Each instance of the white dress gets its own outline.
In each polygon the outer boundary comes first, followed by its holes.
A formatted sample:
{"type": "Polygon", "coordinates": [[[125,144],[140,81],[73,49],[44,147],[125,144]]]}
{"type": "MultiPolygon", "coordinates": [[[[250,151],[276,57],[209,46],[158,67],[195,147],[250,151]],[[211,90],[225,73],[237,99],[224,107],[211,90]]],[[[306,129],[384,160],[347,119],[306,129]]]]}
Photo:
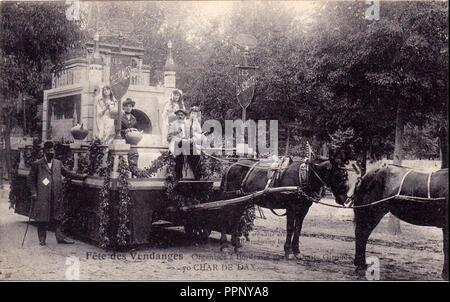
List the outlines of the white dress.
{"type": "Polygon", "coordinates": [[[115,136],[115,127],[114,120],[118,112],[118,103],[109,99],[104,99],[102,98],[97,101],[96,108],[96,131],[97,131],[95,136],[101,140],[102,144],[109,145],[113,140],[115,136]],[[109,103],[109,110],[108,108],[109,103]]]}

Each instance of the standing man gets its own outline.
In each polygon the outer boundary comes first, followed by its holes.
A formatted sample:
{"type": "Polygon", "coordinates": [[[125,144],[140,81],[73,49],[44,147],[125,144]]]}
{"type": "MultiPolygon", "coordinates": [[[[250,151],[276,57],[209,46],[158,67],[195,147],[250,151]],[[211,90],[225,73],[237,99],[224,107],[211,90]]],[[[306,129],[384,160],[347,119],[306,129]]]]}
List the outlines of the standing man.
{"type": "Polygon", "coordinates": [[[174,112],[176,116],[176,120],[170,123],[168,132],[169,150],[175,157],[175,171],[177,180],[182,178],[182,172],[184,160],[183,150],[181,149],[186,149],[182,141],[186,139],[186,135],[187,129],[186,120],[187,112],[183,109],[179,109],[174,112]]]}
{"type": "Polygon", "coordinates": [[[195,149],[194,140],[192,135],[196,129],[192,129],[193,124],[191,120],[186,120],[187,112],[183,109],[179,109],[174,112],[177,118],[177,119],[170,124],[168,133],[169,151],[175,156],[175,171],[177,180],[182,178],[182,171],[185,158],[192,171],[195,178],[199,179],[197,168],[200,158],[195,149]]]}
{"type": "Polygon", "coordinates": [[[85,174],[81,175],[72,172],[63,166],[62,162],[54,158],[54,147],[53,142],[49,141],[44,143],[43,149],[44,157],[32,163],[30,173],[27,180],[31,195],[31,206],[32,208],[31,217],[37,221],[38,225],[38,236],[41,247],[46,245],[46,232],[48,227],[55,226],[55,233],[56,239],[59,244],[72,244],[75,242],[67,240],[63,232],[61,223],[65,213],[62,188],[62,176],[73,179],[84,180],[89,175],[85,174]]]}

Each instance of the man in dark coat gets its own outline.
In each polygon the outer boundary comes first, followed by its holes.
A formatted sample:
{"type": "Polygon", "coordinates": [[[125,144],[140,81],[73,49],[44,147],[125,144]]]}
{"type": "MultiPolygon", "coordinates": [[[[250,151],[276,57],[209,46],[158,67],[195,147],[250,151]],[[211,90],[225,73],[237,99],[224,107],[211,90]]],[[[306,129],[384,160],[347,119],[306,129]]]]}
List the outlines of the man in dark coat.
{"type": "Polygon", "coordinates": [[[32,207],[31,218],[36,220],[38,224],[38,234],[40,245],[46,245],[46,231],[49,226],[55,225],[55,234],[57,242],[61,244],[70,244],[75,243],[66,239],[62,229],[61,223],[65,213],[63,198],[63,191],[62,176],[73,179],[84,180],[87,176],[87,174],[80,175],[73,172],[63,166],[62,162],[54,158],[54,149],[53,142],[48,141],[43,145],[44,157],[32,163],[30,172],[27,180],[31,195],[31,205],[32,207]]]}
{"type": "Polygon", "coordinates": [[[130,98],[128,98],[122,103],[124,114],[122,115],[121,126],[121,132],[122,138],[125,138],[126,132],[126,130],[136,128],[137,122],[135,116],[131,113],[134,106],[135,106],[135,102],[130,98]]]}
{"type": "MultiPolygon", "coordinates": [[[[122,116],[121,125],[121,135],[125,140],[127,130],[136,129],[137,121],[135,117],[131,112],[135,105],[135,102],[131,98],[127,98],[122,104],[124,113],[122,116]]],[[[128,160],[133,176],[137,170],[139,156],[138,152],[133,148],[128,154],[128,160]]]]}

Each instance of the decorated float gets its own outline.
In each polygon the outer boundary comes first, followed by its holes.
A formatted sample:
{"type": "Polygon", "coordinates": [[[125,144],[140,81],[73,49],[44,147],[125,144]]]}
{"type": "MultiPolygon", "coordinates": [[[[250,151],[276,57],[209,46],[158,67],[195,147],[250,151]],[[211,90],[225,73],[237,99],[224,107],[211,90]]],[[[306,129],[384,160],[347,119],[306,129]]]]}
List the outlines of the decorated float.
{"type": "MultiPolygon", "coordinates": [[[[85,53],[66,62],[66,67],[60,75],[53,77],[52,88],[44,91],[42,141],[51,140],[56,142],[56,156],[75,172],[90,174],[85,181],[65,180],[65,201],[68,214],[64,223],[68,234],[108,249],[118,249],[152,242],[152,233],[156,224],[185,226],[184,230],[190,235],[206,239],[213,230],[225,232],[240,223],[244,233],[249,231],[255,213],[251,210],[244,216],[223,215],[224,210],[237,208],[209,206],[207,211],[201,211],[198,204],[219,199],[220,178],[223,167],[222,163],[205,156],[201,157],[200,179],[193,180],[188,164],[183,169],[183,178],[179,181],[175,177],[173,156],[168,151],[165,109],[176,86],[176,75],[171,42],[168,43],[168,53],[164,73],[164,84],[160,86],[149,86],[149,67],[143,63],[144,49],[136,45],[130,45],[121,37],[116,42],[95,37],[93,41],[87,43],[85,53]],[[123,100],[130,97],[135,103],[132,113],[137,119],[136,131],[127,132],[124,140],[120,135],[120,124],[115,126],[117,135],[108,146],[96,138],[98,134],[96,104],[103,88],[109,85],[120,109],[123,100]],[[131,165],[131,157],[137,154],[138,161],[131,165]],[[192,206],[197,207],[197,211],[191,211],[192,206]]],[[[23,144],[19,149],[20,154],[10,196],[10,201],[16,213],[29,216],[30,204],[26,180],[31,162],[40,157],[40,144],[36,142],[23,144]]],[[[248,206],[240,203],[238,213],[248,206]]],[[[122,111],[118,110],[116,120],[120,121],[122,111]]]]}

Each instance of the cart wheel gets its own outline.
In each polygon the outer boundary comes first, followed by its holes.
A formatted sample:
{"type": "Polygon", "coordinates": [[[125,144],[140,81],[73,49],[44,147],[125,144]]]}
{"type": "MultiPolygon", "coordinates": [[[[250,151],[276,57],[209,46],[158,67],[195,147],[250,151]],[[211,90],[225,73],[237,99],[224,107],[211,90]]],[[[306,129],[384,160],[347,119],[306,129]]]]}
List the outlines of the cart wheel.
{"type": "Polygon", "coordinates": [[[195,235],[194,229],[192,225],[184,225],[184,230],[187,235],[190,236],[194,237],[195,235]]]}
{"type": "Polygon", "coordinates": [[[199,239],[204,240],[202,241],[206,241],[209,237],[211,234],[211,229],[204,228],[200,228],[202,229],[199,229],[198,234],[199,239]]]}

